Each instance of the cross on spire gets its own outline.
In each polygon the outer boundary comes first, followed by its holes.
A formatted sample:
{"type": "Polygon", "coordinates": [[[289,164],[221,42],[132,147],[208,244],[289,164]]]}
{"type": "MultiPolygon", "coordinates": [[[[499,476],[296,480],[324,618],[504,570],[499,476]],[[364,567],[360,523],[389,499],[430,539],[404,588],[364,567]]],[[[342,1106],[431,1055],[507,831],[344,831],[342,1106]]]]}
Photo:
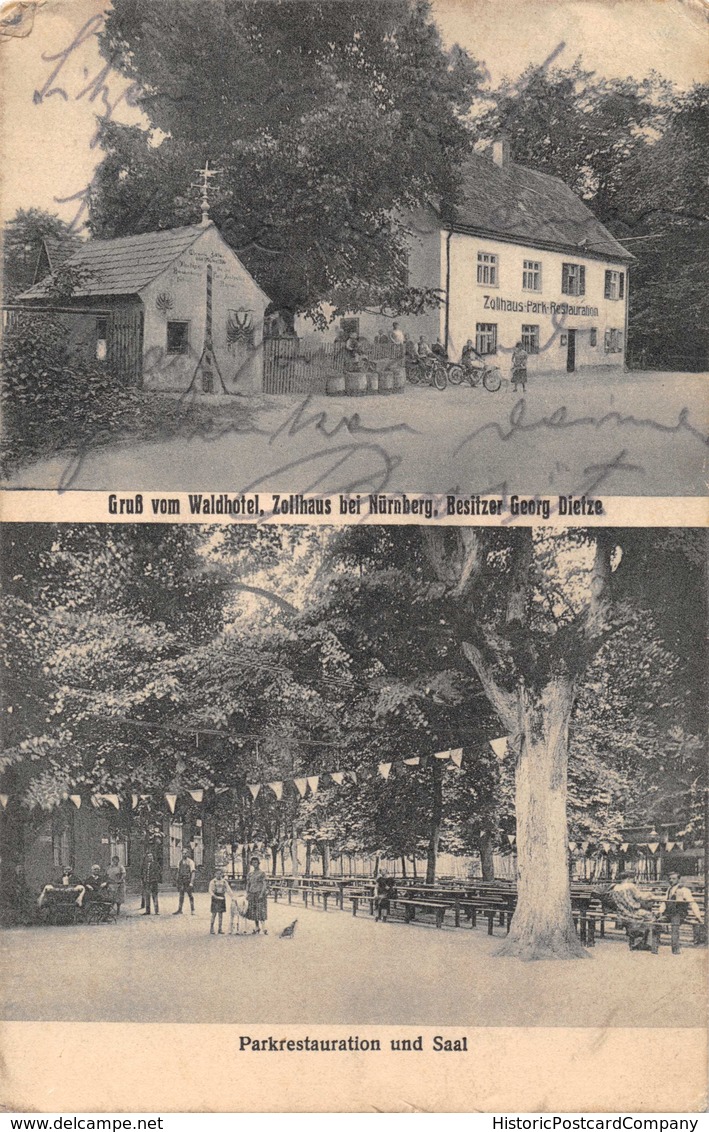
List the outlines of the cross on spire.
{"type": "Polygon", "coordinates": [[[222,173],[224,169],[211,169],[207,160],[204,168],[196,171],[197,175],[200,179],[198,183],[192,185],[192,187],[200,189],[201,193],[201,222],[203,226],[209,223],[209,192],[211,179],[222,173]]]}

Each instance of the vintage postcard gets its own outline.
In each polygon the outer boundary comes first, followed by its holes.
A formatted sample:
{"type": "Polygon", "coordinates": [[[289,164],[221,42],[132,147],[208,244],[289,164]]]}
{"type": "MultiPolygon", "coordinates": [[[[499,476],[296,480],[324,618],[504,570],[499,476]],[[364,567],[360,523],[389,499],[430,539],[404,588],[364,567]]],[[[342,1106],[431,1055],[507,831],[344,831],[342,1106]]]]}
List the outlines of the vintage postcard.
{"type": "Polygon", "coordinates": [[[701,1112],[707,1104],[707,538],[707,13],[693,0],[24,0],[1,7],[3,294],[2,389],[2,741],[0,747],[0,1107],[16,1112],[701,1112]]]}

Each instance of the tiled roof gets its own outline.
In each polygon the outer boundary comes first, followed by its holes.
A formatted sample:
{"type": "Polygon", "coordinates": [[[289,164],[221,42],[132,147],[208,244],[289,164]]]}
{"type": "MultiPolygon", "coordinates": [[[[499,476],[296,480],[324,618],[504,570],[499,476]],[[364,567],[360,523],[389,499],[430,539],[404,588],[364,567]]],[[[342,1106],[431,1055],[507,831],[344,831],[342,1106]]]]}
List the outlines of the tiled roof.
{"type": "MultiPolygon", "coordinates": [[[[66,260],[61,266],[84,268],[92,273],[85,286],[78,288],[74,293],[77,297],[95,295],[127,295],[137,293],[161,273],[207,229],[203,226],[197,225],[108,240],[91,240],[66,260]]],[[[41,298],[47,293],[47,279],[41,281],[18,297],[22,299],[41,298]]]]}
{"type": "Polygon", "coordinates": [[[556,177],[541,173],[509,161],[501,168],[487,156],[474,154],[467,159],[463,169],[463,199],[454,212],[452,227],[479,231],[529,245],[562,249],[579,256],[586,255],[629,261],[634,258],[611,234],[569,187],[556,177]]]}
{"type": "Polygon", "coordinates": [[[73,245],[51,237],[45,237],[43,241],[47,255],[48,262],[51,270],[57,270],[71,256],[73,249],[73,245]]]}

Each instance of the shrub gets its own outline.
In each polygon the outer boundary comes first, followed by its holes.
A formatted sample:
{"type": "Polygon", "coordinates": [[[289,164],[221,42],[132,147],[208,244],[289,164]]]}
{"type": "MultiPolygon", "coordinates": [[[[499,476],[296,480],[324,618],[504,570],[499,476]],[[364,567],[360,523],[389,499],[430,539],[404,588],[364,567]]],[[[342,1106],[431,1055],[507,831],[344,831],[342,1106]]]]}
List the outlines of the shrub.
{"type": "Polygon", "coordinates": [[[58,317],[44,312],[18,312],[5,333],[2,348],[2,385],[0,396],[3,418],[3,457],[4,471],[30,458],[101,439],[102,435],[116,431],[132,411],[130,395],[106,365],[78,354],[70,354],[67,343],[67,329],[58,317]]]}

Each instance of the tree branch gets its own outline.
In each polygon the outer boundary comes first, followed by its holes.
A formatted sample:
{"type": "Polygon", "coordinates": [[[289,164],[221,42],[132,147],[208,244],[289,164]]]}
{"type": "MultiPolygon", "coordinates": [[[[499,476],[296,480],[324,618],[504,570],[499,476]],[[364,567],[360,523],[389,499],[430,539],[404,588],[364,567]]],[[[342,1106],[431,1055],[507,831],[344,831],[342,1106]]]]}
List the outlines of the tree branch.
{"type": "Polygon", "coordinates": [[[482,544],[479,534],[474,528],[466,527],[454,529],[449,528],[423,527],[421,531],[425,552],[437,578],[452,596],[461,597],[471,588],[481,569],[483,561],[482,544]],[[456,543],[451,548],[451,542],[454,538],[456,543]]]}
{"type": "Polygon", "coordinates": [[[468,642],[463,642],[462,649],[464,654],[473,667],[482,685],[484,691],[490,703],[499,716],[506,729],[511,733],[515,733],[518,729],[518,712],[517,697],[513,694],[504,691],[496,681],[488,665],[477,647],[468,642]]]}

